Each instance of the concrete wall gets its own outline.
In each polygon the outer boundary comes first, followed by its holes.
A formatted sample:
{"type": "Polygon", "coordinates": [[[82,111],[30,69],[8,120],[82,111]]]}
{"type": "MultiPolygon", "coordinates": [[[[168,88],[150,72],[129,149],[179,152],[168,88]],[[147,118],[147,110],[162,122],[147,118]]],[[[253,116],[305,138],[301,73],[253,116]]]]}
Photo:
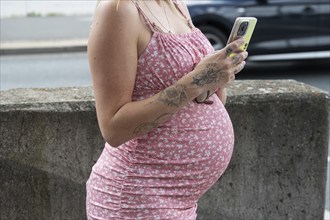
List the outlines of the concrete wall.
{"type": "MultiPolygon", "coordinates": [[[[233,122],[236,135],[234,155],[228,169],[224,175],[199,202],[198,219],[254,220],[305,219],[323,219],[324,208],[329,127],[329,96],[324,92],[295,81],[238,81],[230,88],[227,107],[233,122]]],[[[91,88],[63,88],[61,89],[20,89],[1,92],[0,121],[1,142],[0,147],[0,219],[36,220],[41,219],[85,219],[85,182],[104,145],[97,124],[93,96],[91,88]]]]}

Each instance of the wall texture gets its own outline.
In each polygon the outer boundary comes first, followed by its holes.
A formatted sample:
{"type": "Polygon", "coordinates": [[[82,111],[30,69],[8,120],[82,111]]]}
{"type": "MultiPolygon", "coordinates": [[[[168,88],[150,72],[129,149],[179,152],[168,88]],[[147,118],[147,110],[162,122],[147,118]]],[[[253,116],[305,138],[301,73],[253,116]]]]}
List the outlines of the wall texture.
{"type": "MultiPolygon", "coordinates": [[[[198,219],[213,220],[219,219],[234,220],[323,219],[324,210],[329,126],[329,118],[330,100],[327,94],[317,89],[295,81],[237,81],[229,90],[227,109],[233,121],[235,132],[235,148],[233,157],[228,169],[222,177],[199,202],[198,219]]],[[[85,219],[85,182],[104,145],[97,123],[92,88],[81,88],[37,89],[21,89],[2,91],[0,103],[0,132],[1,137],[0,152],[0,219],[25,219],[29,220],[46,219],[85,219]]]]}

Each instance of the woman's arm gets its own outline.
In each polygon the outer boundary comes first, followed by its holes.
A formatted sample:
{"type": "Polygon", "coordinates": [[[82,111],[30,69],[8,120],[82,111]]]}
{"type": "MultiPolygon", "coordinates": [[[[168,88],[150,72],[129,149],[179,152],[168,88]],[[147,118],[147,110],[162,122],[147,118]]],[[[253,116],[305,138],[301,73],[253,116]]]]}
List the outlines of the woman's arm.
{"type": "MultiPolygon", "coordinates": [[[[132,96],[135,80],[135,76],[137,67],[138,55],[137,47],[142,23],[137,10],[131,1],[121,1],[120,5],[117,10],[116,1],[103,1],[97,7],[88,44],[88,55],[93,82],[96,104],[97,116],[101,132],[104,138],[111,146],[115,147],[119,146],[129,140],[139,136],[145,134],[167,120],[181,108],[200,94],[209,89],[215,89],[225,86],[231,79],[234,69],[233,64],[226,51],[220,51],[211,56],[209,56],[199,63],[194,70],[186,75],[171,86],[151,97],[140,101],[132,101],[132,96]]],[[[226,49],[237,50],[240,43],[236,42],[226,49]]],[[[244,54],[239,54],[242,60],[246,59],[244,54]]]]}
{"type": "Polygon", "coordinates": [[[111,146],[116,147],[133,138],[146,133],[166,120],[183,106],[196,97],[203,90],[199,87],[189,83],[189,77],[183,78],[173,85],[152,97],[145,100],[134,102],[131,99],[134,86],[138,56],[137,45],[141,28],[140,17],[134,5],[129,1],[121,1],[120,5],[117,10],[117,2],[105,1],[98,5],[93,22],[88,44],[88,53],[90,68],[92,75],[96,104],[96,108],[98,120],[101,132],[104,138],[111,146]]]}

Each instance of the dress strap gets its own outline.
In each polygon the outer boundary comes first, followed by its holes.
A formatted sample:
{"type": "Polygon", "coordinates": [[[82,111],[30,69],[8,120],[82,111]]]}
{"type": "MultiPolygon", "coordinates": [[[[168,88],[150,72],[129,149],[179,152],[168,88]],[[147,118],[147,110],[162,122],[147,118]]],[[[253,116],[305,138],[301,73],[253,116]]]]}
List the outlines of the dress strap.
{"type": "Polygon", "coordinates": [[[177,0],[172,0],[172,1],[176,7],[177,9],[182,15],[185,19],[189,19],[188,18],[184,12],[183,11],[180,5],[177,0]]]}
{"type": "Polygon", "coordinates": [[[144,22],[149,29],[154,33],[155,32],[162,32],[164,31],[155,24],[156,23],[151,22],[147,15],[145,14],[139,5],[136,0],[130,0],[133,2],[137,9],[144,22]]]}
{"type": "Polygon", "coordinates": [[[191,20],[183,11],[183,10],[178,2],[178,0],[172,0],[173,3],[177,9],[186,20],[189,27],[192,29],[194,28],[194,26],[191,20]]]}

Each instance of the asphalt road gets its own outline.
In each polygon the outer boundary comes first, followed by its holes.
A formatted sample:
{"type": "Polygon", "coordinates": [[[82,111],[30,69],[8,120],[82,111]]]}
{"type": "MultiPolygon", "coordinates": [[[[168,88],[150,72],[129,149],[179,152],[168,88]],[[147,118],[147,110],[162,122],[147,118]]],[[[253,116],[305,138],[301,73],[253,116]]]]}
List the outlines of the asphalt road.
{"type": "Polygon", "coordinates": [[[63,53],[59,54],[22,55],[10,56],[0,56],[1,68],[1,90],[5,90],[13,88],[52,87],[59,87],[82,86],[91,85],[91,81],[86,53],[63,53]]]}
{"type": "Polygon", "coordinates": [[[247,66],[242,72],[237,75],[237,79],[242,79],[240,80],[249,79],[293,79],[307,84],[323,90],[330,94],[330,64],[329,60],[315,61],[311,61],[305,60],[298,62],[260,62],[258,63],[248,62],[247,66]]]}

